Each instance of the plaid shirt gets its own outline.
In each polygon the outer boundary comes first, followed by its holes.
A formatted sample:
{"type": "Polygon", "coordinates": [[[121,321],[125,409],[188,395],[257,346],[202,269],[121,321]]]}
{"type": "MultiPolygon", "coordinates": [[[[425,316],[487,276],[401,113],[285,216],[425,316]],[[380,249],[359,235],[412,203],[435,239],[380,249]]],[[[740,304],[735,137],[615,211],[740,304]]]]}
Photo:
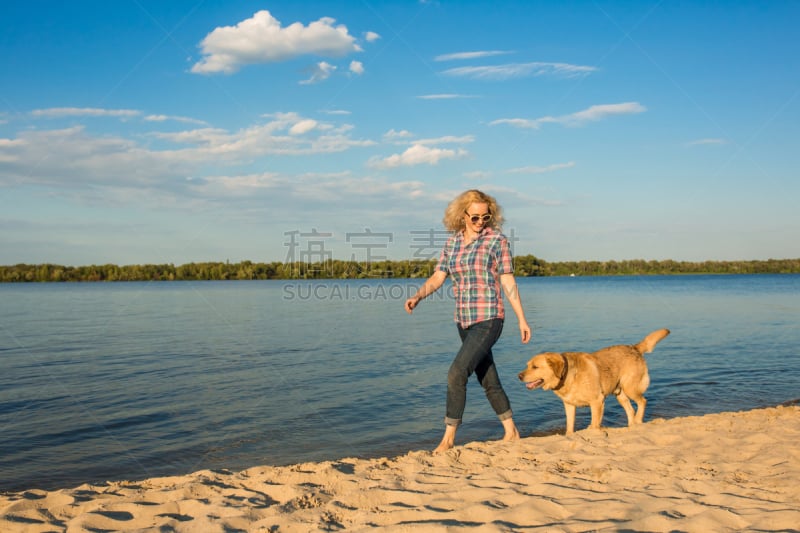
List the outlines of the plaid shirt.
{"type": "Polygon", "coordinates": [[[512,256],[507,237],[487,226],[472,243],[465,245],[463,231],[457,233],[449,238],[442,251],[436,270],[445,272],[452,277],[454,293],[456,300],[455,321],[465,328],[479,322],[495,318],[504,318],[504,309],[499,275],[513,273],[512,256]]]}

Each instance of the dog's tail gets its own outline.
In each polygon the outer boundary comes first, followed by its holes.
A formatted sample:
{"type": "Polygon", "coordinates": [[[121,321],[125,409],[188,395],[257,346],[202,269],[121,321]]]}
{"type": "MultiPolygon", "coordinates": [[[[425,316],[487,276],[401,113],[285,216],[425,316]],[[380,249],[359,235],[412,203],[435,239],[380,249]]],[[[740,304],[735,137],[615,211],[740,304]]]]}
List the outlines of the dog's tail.
{"type": "Polygon", "coordinates": [[[651,353],[658,342],[659,342],[671,333],[668,329],[660,329],[649,334],[640,342],[634,346],[641,354],[651,353]]]}

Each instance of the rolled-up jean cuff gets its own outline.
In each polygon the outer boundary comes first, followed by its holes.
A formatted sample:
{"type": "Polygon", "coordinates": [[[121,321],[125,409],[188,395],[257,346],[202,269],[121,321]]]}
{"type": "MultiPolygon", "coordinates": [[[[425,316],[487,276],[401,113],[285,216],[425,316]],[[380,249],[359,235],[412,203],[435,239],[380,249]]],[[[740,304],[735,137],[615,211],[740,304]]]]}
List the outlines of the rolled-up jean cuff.
{"type": "Polygon", "coordinates": [[[449,426],[453,426],[457,427],[461,425],[462,421],[461,419],[455,419],[447,417],[445,417],[445,424],[449,426]]]}
{"type": "Polygon", "coordinates": [[[511,419],[513,416],[512,410],[509,409],[509,410],[499,415],[498,416],[499,420],[502,421],[509,419],[511,419]]]}

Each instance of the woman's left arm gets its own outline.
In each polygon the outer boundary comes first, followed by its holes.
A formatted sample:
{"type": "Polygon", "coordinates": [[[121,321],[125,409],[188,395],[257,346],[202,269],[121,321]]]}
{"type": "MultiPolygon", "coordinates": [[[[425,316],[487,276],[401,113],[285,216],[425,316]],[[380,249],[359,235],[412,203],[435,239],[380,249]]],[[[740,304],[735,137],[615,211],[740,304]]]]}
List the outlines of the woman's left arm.
{"type": "Polygon", "coordinates": [[[522,343],[524,344],[528,343],[531,337],[531,330],[526,320],[522,306],[517,285],[513,273],[500,274],[500,281],[506,297],[517,317],[519,325],[522,343]]]}

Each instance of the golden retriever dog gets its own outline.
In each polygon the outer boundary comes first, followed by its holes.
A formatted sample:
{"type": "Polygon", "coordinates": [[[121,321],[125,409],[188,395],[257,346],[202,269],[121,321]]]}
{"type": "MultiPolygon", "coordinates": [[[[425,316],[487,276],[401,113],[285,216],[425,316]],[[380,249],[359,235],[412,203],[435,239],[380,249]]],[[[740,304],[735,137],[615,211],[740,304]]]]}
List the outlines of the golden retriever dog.
{"type": "Polygon", "coordinates": [[[574,433],[576,407],[589,405],[591,409],[590,429],[599,429],[603,418],[605,397],[613,393],[626,412],[629,427],[643,422],[646,403],[644,393],[650,384],[650,380],[644,354],[651,353],[657,343],[671,333],[668,329],[660,329],[649,334],[638,344],[607,347],[593,353],[574,352],[558,353],[542,353],[531,358],[526,367],[518,376],[521,381],[525,382],[528,389],[540,388],[552,391],[563,400],[566,416],[566,435],[574,433]],[[631,398],[638,405],[635,413],[632,407],[631,398]]]}

